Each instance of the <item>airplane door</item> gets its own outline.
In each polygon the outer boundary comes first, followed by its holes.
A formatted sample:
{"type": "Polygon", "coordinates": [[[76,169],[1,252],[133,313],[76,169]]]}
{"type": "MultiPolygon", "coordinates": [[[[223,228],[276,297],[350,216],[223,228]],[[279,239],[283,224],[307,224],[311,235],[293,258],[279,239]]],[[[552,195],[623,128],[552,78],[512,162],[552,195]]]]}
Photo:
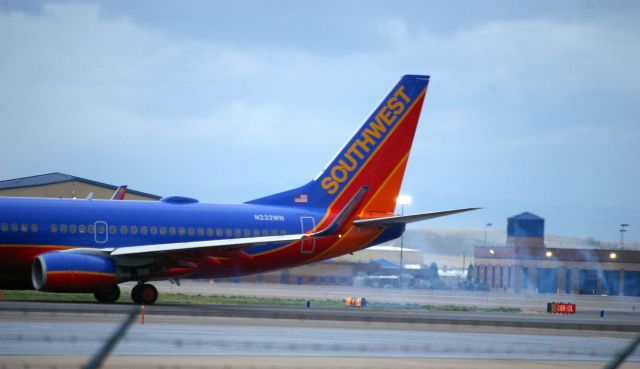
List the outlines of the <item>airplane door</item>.
{"type": "Polygon", "coordinates": [[[104,221],[96,221],[95,223],[94,238],[96,243],[106,243],[108,239],[108,226],[106,222],[104,221]]]}
{"type": "MultiPolygon", "coordinates": [[[[307,233],[315,228],[315,221],[313,217],[301,217],[300,220],[302,233],[307,233]]],[[[315,248],[315,239],[305,239],[303,238],[301,242],[301,253],[312,253],[315,248]]]]}

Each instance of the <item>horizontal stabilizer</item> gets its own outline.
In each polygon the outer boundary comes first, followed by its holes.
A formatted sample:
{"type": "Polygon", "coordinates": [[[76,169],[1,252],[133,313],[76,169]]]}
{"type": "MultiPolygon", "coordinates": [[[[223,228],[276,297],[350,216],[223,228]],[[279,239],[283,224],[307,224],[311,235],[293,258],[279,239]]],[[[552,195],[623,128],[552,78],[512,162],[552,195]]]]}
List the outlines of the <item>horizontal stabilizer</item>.
{"type": "Polygon", "coordinates": [[[463,209],[460,209],[436,212],[402,216],[397,216],[377,218],[363,219],[353,221],[353,224],[362,227],[386,227],[394,225],[411,223],[445,216],[481,209],[482,208],[467,208],[463,209]]]}

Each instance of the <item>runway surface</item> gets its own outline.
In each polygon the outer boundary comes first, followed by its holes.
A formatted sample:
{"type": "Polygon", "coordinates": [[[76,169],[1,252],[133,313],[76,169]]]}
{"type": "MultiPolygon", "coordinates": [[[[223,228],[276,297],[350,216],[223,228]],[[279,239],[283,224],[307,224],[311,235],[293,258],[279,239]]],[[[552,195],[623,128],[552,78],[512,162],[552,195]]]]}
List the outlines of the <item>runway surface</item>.
{"type": "MultiPolygon", "coordinates": [[[[543,367],[552,363],[562,363],[562,367],[596,367],[592,363],[603,363],[630,341],[634,334],[628,332],[563,329],[546,329],[465,324],[454,324],[431,322],[376,320],[316,320],[310,317],[292,319],[254,318],[205,315],[167,314],[172,307],[152,306],[157,312],[145,314],[144,326],[138,319],[114,351],[114,363],[124,360],[127,368],[147,357],[141,367],[166,367],[162,358],[183,357],[190,358],[170,367],[210,367],[220,358],[234,358],[226,368],[249,366],[234,366],[262,357],[263,361],[252,364],[256,368],[276,367],[273,362],[280,362],[283,367],[296,362],[299,367],[311,367],[319,362],[315,358],[333,358],[335,366],[347,368],[358,367],[364,362],[371,362],[370,367],[430,367],[433,358],[444,367],[466,367],[446,364],[467,362],[467,366],[496,367],[496,363],[512,363],[512,367],[543,367]],[[376,366],[381,363],[398,365],[376,366]]],[[[40,312],[33,306],[23,309],[7,309],[8,304],[19,308],[19,303],[2,302],[0,306],[0,363],[6,367],[38,366],[38,360],[45,360],[40,366],[61,368],[62,363],[77,358],[69,367],[75,367],[98,348],[123,319],[123,312],[131,309],[132,305],[58,304],[38,303],[40,312]],[[113,306],[112,312],[88,313],[93,307],[113,306]],[[69,305],[66,310],[54,312],[46,306],[69,305]]],[[[635,352],[624,368],[640,368],[640,352],[635,352]]],[[[618,323],[634,324],[621,315],[618,323]]],[[[222,311],[235,308],[246,312],[248,307],[225,307],[222,311]]],[[[260,315],[260,308],[253,307],[254,314],[260,315]]],[[[279,308],[261,308],[266,311],[279,308]]],[[[395,312],[378,312],[391,315],[395,312]]]]}
{"type": "MultiPolygon", "coordinates": [[[[626,332],[640,332],[640,313],[631,313],[611,312],[602,317],[596,312],[582,312],[572,315],[555,315],[543,313],[499,313],[443,311],[407,310],[330,309],[261,306],[216,305],[154,305],[145,307],[146,315],[199,316],[315,320],[426,324],[438,324],[525,328],[565,329],[626,332]]],[[[125,314],[140,307],[130,304],[66,303],[5,301],[0,303],[0,311],[78,313],[94,313],[125,314]]]]}
{"type": "MultiPolygon", "coordinates": [[[[536,360],[606,360],[629,341],[630,334],[578,334],[574,331],[504,330],[494,332],[484,329],[427,329],[409,324],[373,323],[306,324],[296,320],[283,320],[206,317],[168,317],[151,315],[145,317],[144,325],[137,322],[114,352],[115,355],[157,355],[306,356],[381,357],[460,358],[536,360]]],[[[63,314],[28,314],[3,312],[0,327],[0,355],[88,355],[94,353],[122,319],[121,315],[99,314],[85,314],[80,317],[63,314]]],[[[640,362],[640,354],[636,354],[630,359],[640,362]]]]}

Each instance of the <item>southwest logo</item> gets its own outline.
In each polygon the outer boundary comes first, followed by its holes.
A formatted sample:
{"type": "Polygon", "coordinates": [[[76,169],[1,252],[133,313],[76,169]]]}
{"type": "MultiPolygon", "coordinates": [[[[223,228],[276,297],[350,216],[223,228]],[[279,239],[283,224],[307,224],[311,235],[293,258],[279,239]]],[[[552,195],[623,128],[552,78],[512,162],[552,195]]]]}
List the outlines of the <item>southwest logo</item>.
{"type": "Polygon", "coordinates": [[[372,152],[388,133],[393,125],[397,122],[408,106],[410,99],[404,91],[404,86],[400,86],[396,90],[386,101],[382,103],[378,111],[373,120],[369,122],[361,132],[357,139],[350,144],[342,154],[340,159],[331,168],[328,173],[321,181],[321,187],[332,195],[339,191],[341,185],[349,180],[352,173],[358,170],[361,164],[365,162],[372,152]]]}

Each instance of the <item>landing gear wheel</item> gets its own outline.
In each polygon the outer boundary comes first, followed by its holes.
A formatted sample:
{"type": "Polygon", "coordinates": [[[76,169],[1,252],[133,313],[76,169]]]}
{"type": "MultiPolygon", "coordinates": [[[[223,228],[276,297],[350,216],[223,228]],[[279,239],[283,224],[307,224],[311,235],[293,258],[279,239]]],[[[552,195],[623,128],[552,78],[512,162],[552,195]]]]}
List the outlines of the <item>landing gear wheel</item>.
{"type": "Polygon", "coordinates": [[[131,297],[133,301],[137,304],[141,304],[141,290],[143,285],[144,284],[140,283],[134,286],[131,291],[131,297]]]}
{"type": "Polygon", "coordinates": [[[150,305],[156,302],[158,295],[158,291],[153,285],[149,284],[138,284],[132,289],[131,296],[133,300],[136,304],[145,304],[150,305]]]}
{"type": "Polygon", "coordinates": [[[99,291],[94,292],[94,296],[98,302],[105,303],[112,303],[116,301],[117,301],[120,296],[120,289],[117,285],[113,285],[110,289],[99,291]]]}

